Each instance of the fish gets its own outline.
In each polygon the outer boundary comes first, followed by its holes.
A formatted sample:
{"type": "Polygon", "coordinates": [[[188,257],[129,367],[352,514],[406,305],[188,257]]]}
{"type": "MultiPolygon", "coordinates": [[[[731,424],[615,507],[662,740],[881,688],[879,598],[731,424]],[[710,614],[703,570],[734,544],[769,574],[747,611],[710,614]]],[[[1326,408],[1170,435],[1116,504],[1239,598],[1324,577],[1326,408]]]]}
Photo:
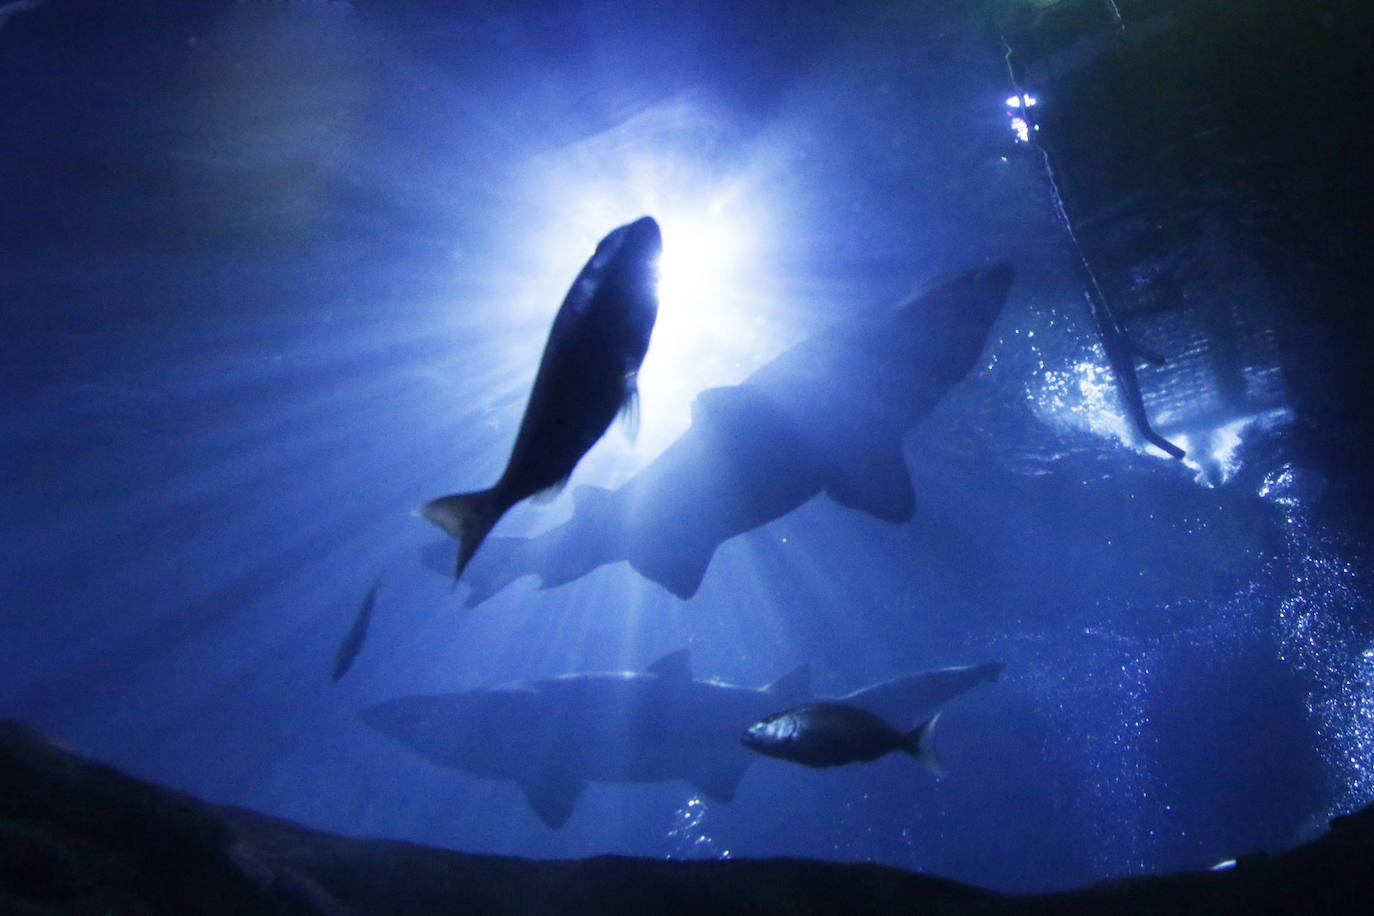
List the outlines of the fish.
{"type": "Polygon", "coordinates": [[[353,623],[341,642],[336,654],[332,674],[332,681],[337,682],[346,674],[358,656],[366,637],[378,592],[383,581],[380,574],[363,598],[353,623]]]}
{"type": "MultiPolygon", "coordinates": [[[[689,650],[682,649],[664,656],[642,670],[571,674],[463,692],[399,697],[363,709],[358,718],[367,726],[433,762],[485,779],[514,781],[538,818],[551,829],[563,827],[588,783],[641,783],[684,781],[713,801],[729,802],[754,757],[737,739],[741,731],[770,711],[812,701],[809,666],[804,663],[766,687],[756,688],[693,678],[689,650]]],[[[957,697],[997,677],[1004,665],[993,663],[919,672],[875,684],[841,697],[843,703],[900,721],[929,715],[957,697]]]]}
{"type": "Polygon", "coordinates": [[[745,746],[762,754],[816,768],[839,766],[859,762],[870,762],[895,751],[904,752],[939,774],[939,764],[929,740],[940,712],[906,733],[900,732],[876,715],[861,708],[841,703],[814,703],[769,715],[750,726],[740,739],[745,746]]]}
{"type": "Polygon", "coordinates": [[[553,321],[514,445],[500,479],[488,489],[445,496],[427,502],[419,513],[460,542],[454,576],[459,578],[489,532],[512,505],[537,494],[557,492],[565,485],[578,462],[602,436],[619,413],[633,431],[638,417],[637,375],[649,345],[658,310],[657,269],[662,250],[661,231],[656,221],[648,215],[608,232],[575,279],[553,321]]]}
{"type": "Polygon", "coordinates": [[[996,262],[970,269],[935,285],[894,309],[883,307],[866,311],[792,347],[736,385],[706,389],[693,402],[690,428],[617,491],[583,485],[573,489],[573,518],[534,538],[497,538],[468,575],[468,607],[482,602],[524,574],[539,575],[541,589],[564,585],[605,564],[627,560],[633,569],[685,601],[695,595],[720,544],[781,517],[823,493],[839,505],[896,525],[912,520],[918,503],[903,449],[903,435],[926,419],[949,390],[972,372],[1005,303],[1015,274],[1011,264],[996,262]]]}

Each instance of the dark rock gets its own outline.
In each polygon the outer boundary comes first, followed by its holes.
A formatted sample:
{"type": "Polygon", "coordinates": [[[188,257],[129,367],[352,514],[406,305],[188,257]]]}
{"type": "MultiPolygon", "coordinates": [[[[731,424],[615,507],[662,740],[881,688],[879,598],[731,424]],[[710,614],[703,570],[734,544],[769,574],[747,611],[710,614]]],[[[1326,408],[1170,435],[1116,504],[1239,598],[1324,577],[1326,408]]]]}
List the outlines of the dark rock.
{"type": "Polygon", "coordinates": [[[401,842],[351,838],[327,834],[242,809],[212,805],[79,758],[17,722],[0,722],[0,911],[9,914],[362,914],[823,913],[1323,913],[1364,912],[1374,861],[1374,807],[1333,821],[1331,831],[1317,841],[1280,855],[1244,858],[1230,870],[1122,879],[1055,894],[1010,896],[887,867],[792,860],[669,861],[611,856],[559,862],[459,853],[401,842]]]}

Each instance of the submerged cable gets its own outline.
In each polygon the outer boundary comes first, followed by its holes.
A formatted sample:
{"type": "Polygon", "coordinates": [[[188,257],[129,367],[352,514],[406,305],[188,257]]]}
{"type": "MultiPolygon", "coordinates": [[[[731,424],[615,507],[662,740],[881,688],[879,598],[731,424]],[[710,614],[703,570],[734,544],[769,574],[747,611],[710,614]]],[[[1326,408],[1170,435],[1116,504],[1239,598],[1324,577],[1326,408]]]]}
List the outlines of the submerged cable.
{"type": "MultiPolygon", "coordinates": [[[[1135,359],[1139,357],[1156,365],[1163,365],[1164,358],[1132,341],[1113,313],[1075,231],[1064,202],[1047,149],[1030,137],[1033,131],[1027,130],[1023,139],[1039,153],[1049,188],[1052,203],[1084,272],[1088,287],[1084,295],[1110,364],[1126,399],[1126,408],[1141,436],[1175,459],[1184,458],[1185,451],[1156,433],[1149,423],[1135,370],[1135,359]]],[[[1004,63],[1011,83],[1022,108],[1028,115],[1033,101],[1016,79],[1011,60],[1013,50],[1003,35],[999,36],[1004,52],[1004,63]]],[[[1113,3],[1113,10],[1122,29],[1120,17],[1113,3]]]]}

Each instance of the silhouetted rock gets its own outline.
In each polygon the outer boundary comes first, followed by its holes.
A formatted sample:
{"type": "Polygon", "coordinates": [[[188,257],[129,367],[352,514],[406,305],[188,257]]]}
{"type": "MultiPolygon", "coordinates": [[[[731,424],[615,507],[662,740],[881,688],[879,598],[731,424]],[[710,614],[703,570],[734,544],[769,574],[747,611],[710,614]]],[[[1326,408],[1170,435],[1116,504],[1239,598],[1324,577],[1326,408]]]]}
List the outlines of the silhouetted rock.
{"type": "Polygon", "coordinates": [[[4,721],[0,726],[0,912],[7,914],[334,914],[829,913],[1319,913],[1364,912],[1374,855],[1374,807],[1332,822],[1331,832],[1315,842],[1280,855],[1243,858],[1234,869],[1115,880],[1080,890],[1044,895],[1005,895],[887,867],[792,860],[672,861],[606,856],[577,861],[540,861],[448,851],[401,842],[340,837],[240,809],[214,805],[131,777],[63,750],[22,724],[4,721]]]}

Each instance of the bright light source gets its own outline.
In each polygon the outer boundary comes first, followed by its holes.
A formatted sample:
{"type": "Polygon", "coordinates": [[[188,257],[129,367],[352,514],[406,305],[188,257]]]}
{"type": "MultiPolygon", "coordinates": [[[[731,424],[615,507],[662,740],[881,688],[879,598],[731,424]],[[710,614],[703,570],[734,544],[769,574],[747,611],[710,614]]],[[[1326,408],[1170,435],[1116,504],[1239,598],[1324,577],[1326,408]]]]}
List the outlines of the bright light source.
{"type": "Polygon", "coordinates": [[[731,288],[746,281],[753,251],[749,236],[741,231],[738,219],[701,214],[682,213],[663,216],[664,250],[660,265],[660,309],[674,312],[714,308],[714,303],[731,296],[731,288]]]}
{"type": "Polygon", "coordinates": [[[1032,126],[1027,119],[1028,117],[1017,113],[1018,111],[1036,106],[1037,102],[1036,98],[1028,94],[1007,97],[1006,103],[1013,131],[1016,135],[1018,142],[1028,143],[1030,132],[1039,129],[1038,125],[1032,126]]]}
{"type": "Polygon", "coordinates": [[[728,370],[742,348],[749,349],[759,333],[759,303],[771,301],[770,278],[760,267],[760,254],[770,236],[771,220],[748,166],[713,154],[720,126],[689,103],[681,102],[640,114],[601,134],[545,154],[525,164],[522,194],[540,205],[524,241],[533,255],[525,270],[540,277],[529,293],[538,302],[561,295],[599,239],[613,228],[646,214],[655,217],[662,231],[664,248],[659,267],[659,310],[651,344],[638,378],[644,413],[635,450],[652,454],[687,427],[692,399],[704,388],[739,381],[728,370]]]}

